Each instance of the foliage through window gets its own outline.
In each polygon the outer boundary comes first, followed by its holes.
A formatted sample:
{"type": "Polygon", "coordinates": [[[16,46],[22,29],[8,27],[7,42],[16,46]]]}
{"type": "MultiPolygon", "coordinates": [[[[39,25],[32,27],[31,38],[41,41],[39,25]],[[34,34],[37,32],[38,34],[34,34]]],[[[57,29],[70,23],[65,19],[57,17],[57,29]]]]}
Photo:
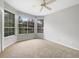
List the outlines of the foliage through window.
{"type": "Polygon", "coordinates": [[[43,21],[45,20],[41,19],[38,19],[37,22],[37,33],[43,33],[43,26],[44,22],[43,21]]]}
{"type": "Polygon", "coordinates": [[[34,33],[34,20],[32,19],[31,18],[28,22],[28,33],[34,33]]]}
{"type": "Polygon", "coordinates": [[[30,33],[34,33],[34,23],[33,19],[27,18],[28,17],[19,16],[19,34],[25,34],[30,33]]]}
{"type": "Polygon", "coordinates": [[[5,37],[8,36],[16,34],[15,33],[15,15],[14,14],[10,12],[5,10],[4,13],[4,35],[5,37]]]}

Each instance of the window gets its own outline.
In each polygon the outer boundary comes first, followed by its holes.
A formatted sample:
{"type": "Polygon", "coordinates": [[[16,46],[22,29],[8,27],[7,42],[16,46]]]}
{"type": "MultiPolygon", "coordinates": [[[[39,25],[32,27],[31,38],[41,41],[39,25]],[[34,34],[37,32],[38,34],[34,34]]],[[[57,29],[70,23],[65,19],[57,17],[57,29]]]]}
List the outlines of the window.
{"type": "Polygon", "coordinates": [[[19,34],[22,34],[27,33],[27,18],[19,16],[19,34]]]}
{"type": "Polygon", "coordinates": [[[34,20],[32,19],[31,18],[28,22],[28,33],[34,33],[34,20]]]}
{"type": "Polygon", "coordinates": [[[37,33],[43,33],[43,26],[44,22],[43,24],[43,19],[38,19],[37,22],[37,33]]]}
{"type": "Polygon", "coordinates": [[[15,33],[15,15],[12,13],[5,10],[4,13],[4,35],[5,37],[8,36],[16,34],[15,33]]]}
{"type": "Polygon", "coordinates": [[[25,34],[30,33],[34,33],[34,23],[33,19],[27,18],[28,17],[19,16],[19,34],[25,34]]]}

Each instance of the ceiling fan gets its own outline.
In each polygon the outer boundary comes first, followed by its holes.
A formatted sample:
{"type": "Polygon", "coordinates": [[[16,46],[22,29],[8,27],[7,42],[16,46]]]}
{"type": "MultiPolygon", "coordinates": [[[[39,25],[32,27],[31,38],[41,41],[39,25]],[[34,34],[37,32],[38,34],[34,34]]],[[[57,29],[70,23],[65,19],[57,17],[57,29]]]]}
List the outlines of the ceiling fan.
{"type": "Polygon", "coordinates": [[[51,10],[53,9],[47,6],[48,5],[52,3],[53,2],[57,0],[49,0],[51,1],[47,0],[43,0],[43,3],[40,5],[41,7],[40,11],[42,11],[44,7],[45,8],[49,10],[51,10]],[[48,1],[48,2],[47,3],[47,1],[48,1]]]}

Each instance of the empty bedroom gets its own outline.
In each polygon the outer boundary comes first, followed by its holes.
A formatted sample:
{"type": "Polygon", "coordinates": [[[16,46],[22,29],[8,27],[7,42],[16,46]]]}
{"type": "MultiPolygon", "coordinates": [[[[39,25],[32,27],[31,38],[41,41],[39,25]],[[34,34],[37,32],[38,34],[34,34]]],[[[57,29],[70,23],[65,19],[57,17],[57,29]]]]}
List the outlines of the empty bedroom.
{"type": "Polygon", "coordinates": [[[0,58],[79,58],[79,0],[0,0],[0,58]]]}

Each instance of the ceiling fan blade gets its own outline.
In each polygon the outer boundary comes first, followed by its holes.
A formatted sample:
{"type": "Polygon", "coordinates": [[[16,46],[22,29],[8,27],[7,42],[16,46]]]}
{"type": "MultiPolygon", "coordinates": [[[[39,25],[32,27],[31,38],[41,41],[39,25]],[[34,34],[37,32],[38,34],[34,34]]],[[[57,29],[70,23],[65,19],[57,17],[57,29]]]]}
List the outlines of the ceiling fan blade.
{"type": "Polygon", "coordinates": [[[51,0],[46,3],[47,5],[52,3],[56,1],[57,0],[51,0]]]}
{"type": "Polygon", "coordinates": [[[43,9],[43,5],[40,10],[41,12],[43,9]]]}
{"type": "Polygon", "coordinates": [[[44,7],[48,9],[48,10],[52,10],[50,7],[46,6],[44,7]]]}
{"type": "Polygon", "coordinates": [[[43,0],[43,3],[46,4],[46,2],[47,1],[43,0]]]}

